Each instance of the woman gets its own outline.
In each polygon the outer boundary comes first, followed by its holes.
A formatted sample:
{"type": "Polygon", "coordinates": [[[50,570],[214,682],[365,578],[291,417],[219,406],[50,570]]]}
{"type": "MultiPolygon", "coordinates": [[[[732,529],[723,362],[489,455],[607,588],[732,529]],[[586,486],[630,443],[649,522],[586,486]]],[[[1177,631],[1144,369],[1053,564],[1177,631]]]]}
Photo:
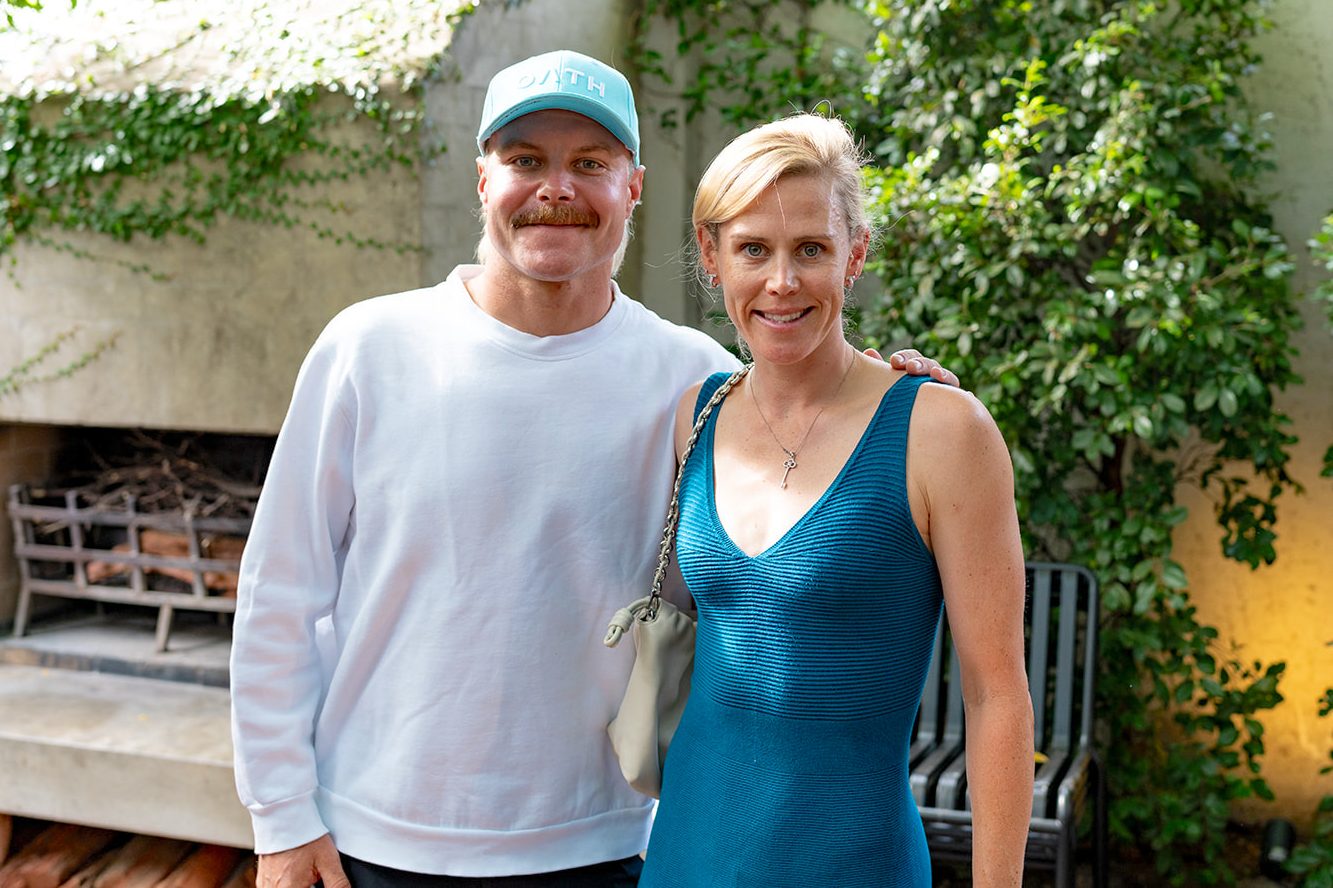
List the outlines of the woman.
{"type": "MultiPolygon", "coordinates": [[[[932,882],[924,832],[908,788],[907,751],[942,600],[961,660],[968,732],[968,779],[974,818],[973,884],[1019,886],[1032,788],[1032,713],[1023,663],[1024,574],[1007,448],[989,414],[970,394],[905,374],[860,353],[845,338],[842,312],[846,291],[863,268],[870,241],[856,147],[844,124],[813,115],[800,115],[752,130],[732,142],[711,164],[696,193],[693,218],[702,269],[723,292],[727,312],[753,357],[753,370],[718,404],[690,457],[680,492],[679,561],[700,612],[693,689],[665,767],[663,793],[640,886],[928,886],[932,882]]],[[[682,451],[697,412],[725,378],[719,374],[684,395],[677,414],[677,453],[682,451]]]]}

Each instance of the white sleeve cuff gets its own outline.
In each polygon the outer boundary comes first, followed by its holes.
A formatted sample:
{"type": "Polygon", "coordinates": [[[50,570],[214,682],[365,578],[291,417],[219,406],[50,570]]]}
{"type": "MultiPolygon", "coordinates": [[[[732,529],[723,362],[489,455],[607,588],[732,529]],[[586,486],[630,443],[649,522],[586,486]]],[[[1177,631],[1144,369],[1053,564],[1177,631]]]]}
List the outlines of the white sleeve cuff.
{"type": "Polygon", "coordinates": [[[310,842],[329,832],[322,820],[313,792],[266,805],[250,805],[250,809],[255,840],[254,851],[259,854],[274,853],[291,849],[310,842]]]}

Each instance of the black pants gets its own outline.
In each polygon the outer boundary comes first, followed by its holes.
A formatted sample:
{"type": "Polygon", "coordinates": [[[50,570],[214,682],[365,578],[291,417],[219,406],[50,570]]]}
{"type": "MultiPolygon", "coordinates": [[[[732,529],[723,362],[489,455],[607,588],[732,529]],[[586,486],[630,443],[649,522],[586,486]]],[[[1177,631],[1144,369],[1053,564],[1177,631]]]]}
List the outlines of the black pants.
{"type": "Polygon", "coordinates": [[[403,871],[355,859],[343,854],[341,858],[345,872],[353,888],[458,888],[636,888],[643,861],[638,856],[572,869],[531,875],[473,878],[422,874],[403,871]]]}

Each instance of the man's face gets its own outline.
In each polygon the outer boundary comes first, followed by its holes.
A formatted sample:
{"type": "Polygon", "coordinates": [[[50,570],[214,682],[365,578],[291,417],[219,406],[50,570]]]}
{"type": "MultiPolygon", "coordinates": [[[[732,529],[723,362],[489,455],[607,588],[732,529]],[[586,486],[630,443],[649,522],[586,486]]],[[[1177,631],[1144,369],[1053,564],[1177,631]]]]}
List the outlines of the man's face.
{"type": "Polygon", "coordinates": [[[634,167],[628,149],[604,128],[583,115],[561,110],[543,110],[518,118],[492,135],[478,164],[479,192],[493,262],[503,262],[525,277],[548,282],[568,281],[594,271],[611,276],[613,259],[625,235],[625,224],[641,194],[643,170],[634,167]]]}

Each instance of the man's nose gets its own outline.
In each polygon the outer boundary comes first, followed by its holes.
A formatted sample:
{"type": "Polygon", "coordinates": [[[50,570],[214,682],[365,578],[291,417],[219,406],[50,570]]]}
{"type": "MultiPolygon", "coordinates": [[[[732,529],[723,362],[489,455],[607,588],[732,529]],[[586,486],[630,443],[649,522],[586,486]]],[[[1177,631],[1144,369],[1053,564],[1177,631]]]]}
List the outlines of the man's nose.
{"type": "Polygon", "coordinates": [[[573,179],[569,172],[564,170],[553,170],[545,176],[538,193],[539,199],[543,201],[564,202],[572,201],[574,197],[573,179]]]}

